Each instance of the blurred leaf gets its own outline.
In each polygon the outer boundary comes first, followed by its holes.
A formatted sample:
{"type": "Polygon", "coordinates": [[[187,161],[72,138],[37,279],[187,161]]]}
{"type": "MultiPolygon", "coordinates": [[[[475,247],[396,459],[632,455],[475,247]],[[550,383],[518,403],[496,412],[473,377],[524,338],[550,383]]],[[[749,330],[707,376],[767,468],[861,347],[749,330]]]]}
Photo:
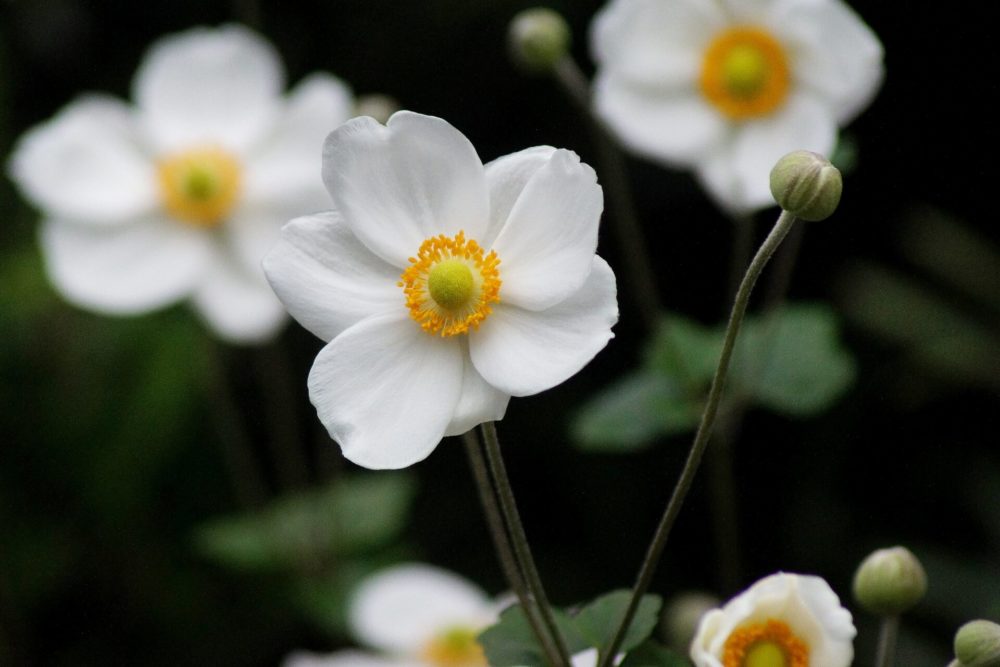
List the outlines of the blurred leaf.
{"type": "MultiPolygon", "coordinates": [[[[542,648],[539,644],[524,612],[520,605],[513,605],[502,612],[497,623],[480,633],[477,639],[482,646],[491,667],[541,667],[547,664],[542,648]]],[[[553,609],[557,623],[571,654],[584,650],[587,646],[577,632],[574,623],[561,610],[553,609]]]]}
{"type": "Polygon", "coordinates": [[[648,640],[629,652],[620,667],[689,667],[691,663],[683,656],[661,645],[653,640],[648,640]]]}
{"type": "Polygon", "coordinates": [[[195,535],[196,546],[204,555],[236,569],[254,570],[308,568],[329,559],[332,554],[353,554],[383,545],[400,532],[404,525],[414,490],[413,479],[404,473],[383,473],[340,479],[327,488],[305,492],[278,500],[263,510],[247,515],[215,520],[201,527],[195,535]]]}
{"type": "Polygon", "coordinates": [[[687,432],[696,426],[700,417],[701,401],[688,398],[671,377],[648,370],[641,370],[618,381],[588,401],[577,414],[571,427],[574,439],[583,450],[618,452],[634,451],[650,445],[657,437],[687,432]]]}
{"type": "MultiPolygon", "coordinates": [[[[572,619],[579,633],[592,647],[601,648],[609,643],[627,607],[632,594],[630,590],[619,590],[602,595],[581,609],[572,619]]],[[[641,643],[649,636],[658,623],[662,600],[658,595],[646,594],[640,602],[634,617],[620,647],[620,652],[627,652],[641,643]]]]}
{"type": "Polygon", "coordinates": [[[855,376],[854,360],[839,342],[836,316],[829,307],[821,304],[796,304],[787,306],[769,316],[748,318],[738,340],[731,373],[732,384],[750,396],[755,403],[789,416],[804,417],[824,411],[849,387],[855,376]]]}
{"type": "Polygon", "coordinates": [[[856,169],[859,158],[859,148],[857,140],[853,134],[847,133],[841,133],[834,149],[832,153],[829,157],[831,163],[845,176],[849,174],[856,169]]]}
{"type": "Polygon", "coordinates": [[[706,327],[677,314],[671,314],[662,321],[660,328],[653,337],[646,353],[646,366],[672,377],[687,378],[691,384],[708,384],[714,374],[721,352],[724,329],[706,327]]]}
{"type": "Polygon", "coordinates": [[[911,549],[919,558],[927,574],[928,588],[925,598],[919,604],[916,611],[931,612],[947,619],[949,625],[955,627],[972,618],[989,618],[1000,613],[1000,567],[994,559],[983,559],[972,557],[966,552],[952,551],[928,545],[913,544],[911,549]]]}
{"type": "Polygon", "coordinates": [[[937,376],[963,382],[973,381],[988,386],[996,386],[1000,375],[1000,340],[997,335],[975,321],[919,283],[907,277],[873,265],[861,265],[846,274],[841,283],[841,300],[848,315],[854,322],[876,335],[903,346],[916,363],[937,376]]]}

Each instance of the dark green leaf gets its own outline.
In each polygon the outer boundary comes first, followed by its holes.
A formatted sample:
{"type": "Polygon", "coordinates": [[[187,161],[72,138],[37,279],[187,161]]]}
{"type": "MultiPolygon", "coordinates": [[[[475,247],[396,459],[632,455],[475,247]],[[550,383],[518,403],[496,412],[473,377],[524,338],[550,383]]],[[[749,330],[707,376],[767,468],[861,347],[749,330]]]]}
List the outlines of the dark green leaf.
{"type": "MultiPolygon", "coordinates": [[[[502,612],[497,623],[483,631],[478,637],[491,667],[541,667],[547,664],[541,647],[522,608],[518,605],[513,605],[502,612]]],[[[576,630],[574,623],[561,611],[553,610],[559,628],[571,654],[584,650],[587,646],[576,630]]]]}
{"type": "MultiPolygon", "coordinates": [[[[580,635],[592,647],[601,648],[609,643],[621,620],[632,594],[629,590],[619,590],[600,596],[580,610],[572,619],[580,635]]],[[[646,594],[642,599],[619,650],[623,652],[627,652],[645,640],[657,625],[662,601],[658,595],[646,594]]]]}
{"type": "Polygon", "coordinates": [[[652,339],[646,352],[646,366],[675,379],[680,383],[707,387],[715,371],[721,351],[723,337],[721,329],[706,327],[677,314],[669,314],[662,322],[660,328],[652,339]]]}
{"type": "Polygon", "coordinates": [[[629,653],[619,667],[690,667],[691,663],[688,659],[677,653],[664,647],[653,640],[647,640],[629,653]]]}

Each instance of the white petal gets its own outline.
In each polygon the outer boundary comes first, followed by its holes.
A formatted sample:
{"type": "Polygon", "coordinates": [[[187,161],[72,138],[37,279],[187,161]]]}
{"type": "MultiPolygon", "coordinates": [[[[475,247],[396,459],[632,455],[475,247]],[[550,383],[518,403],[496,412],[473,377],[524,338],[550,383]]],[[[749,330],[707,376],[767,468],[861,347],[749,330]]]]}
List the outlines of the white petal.
{"type": "Polygon", "coordinates": [[[8,164],[11,177],[32,201],[51,215],[103,225],[127,221],[151,211],[157,204],[156,179],[152,163],[139,146],[130,109],[121,102],[107,97],[89,96],[71,103],[52,119],[33,128],[20,139],[8,164]]]}
{"type": "Polygon", "coordinates": [[[723,208],[735,213],[743,213],[775,205],[770,192],[769,179],[770,171],[779,158],[792,151],[802,149],[829,155],[836,141],[836,126],[831,112],[826,105],[808,93],[800,92],[792,95],[787,104],[772,117],[745,123],[734,133],[731,141],[698,166],[698,175],[706,188],[723,208]]]}
{"type": "Polygon", "coordinates": [[[478,630],[492,621],[490,600],[481,589],[458,575],[435,567],[415,563],[396,566],[379,573],[361,583],[355,592],[350,605],[349,620],[352,630],[361,642],[389,653],[417,655],[427,642],[441,632],[456,627],[478,630]]]}
{"type": "Polygon", "coordinates": [[[334,203],[356,236],[375,253],[396,266],[406,267],[424,239],[441,234],[451,236],[464,229],[467,238],[480,239],[486,230],[489,212],[489,205],[483,166],[471,144],[459,131],[441,119],[403,111],[392,115],[386,127],[367,117],[352,119],[330,134],[324,147],[323,177],[334,203]]]}
{"type": "Polygon", "coordinates": [[[252,205],[263,204],[268,206],[295,207],[299,214],[330,208],[330,200],[321,176],[323,142],[327,135],[351,116],[353,103],[350,91],[342,81],[328,74],[313,74],[293,89],[270,135],[247,158],[244,198],[252,205]]]}
{"type": "Polygon", "coordinates": [[[286,657],[282,663],[282,667],[427,667],[426,663],[416,660],[394,659],[354,650],[343,650],[328,654],[319,654],[303,651],[296,651],[286,657]]]}
{"type": "Polygon", "coordinates": [[[285,214],[263,207],[241,206],[232,216],[221,230],[232,251],[232,256],[246,272],[260,272],[262,259],[279,241],[281,229],[288,219],[285,214]]]}
{"type": "Polygon", "coordinates": [[[49,277],[57,288],[69,301],[93,311],[110,314],[140,314],[165,306],[189,294],[203,274],[211,256],[210,241],[203,231],[167,220],[148,219],[136,223],[106,228],[100,228],[55,220],[44,222],[40,230],[40,240],[49,277]]]}
{"type": "Polygon", "coordinates": [[[265,280],[260,270],[249,271],[234,257],[227,254],[227,249],[218,244],[208,271],[193,295],[193,303],[197,311],[216,334],[222,339],[235,344],[258,344],[266,342],[276,337],[287,320],[284,308],[265,280]]]}
{"type": "Polygon", "coordinates": [[[694,88],[677,91],[661,87],[634,84],[615,76],[598,76],[594,84],[594,109],[628,148],[637,153],[672,166],[684,166],[703,157],[725,138],[731,124],[694,88]]]}
{"type": "Polygon", "coordinates": [[[813,648],[814,652],[810,657],[817,667],[837,667],[850,665],[853,658],[853,642],[856,632],[850,612],[841,606],[839,598],[826,581],[819,577],[798,575],[799,589],[803,600],[824,630],[822,644],[813,648]]]}
{"type": "Polygon", "coordinates": [[[783,5],[788,5],[787,0],[723,0],[724,7],[731,22],[737,24],[759,25],[769,23],[772,18],[781,11],[783,5]]]}
{"type": "Polygon", "coordinates": [[[595,16],[590,35],[593,56],[598,65],[599,76],[619,77],[627,81],[661,88],[664,92],[694,86],[699,74],[705,46],[724,24],[725,18],[715,2],[708,0],[617,0],[610,3],[595,16]]]}
{"type": "Polygon", "coordinates": [[[376,315],[362,320],[333,339],[317,356],[308,379],[310,398],[331,437],[339,443],[346,458],[369,469],[396,469],[406,467],[423,459],[437,446],[454,414],[461,390],[463,370],[462,347],[458,341],[429,336],[402,310],[398,313],[376,315]]]}
{"type": "MultiPolygon", "coordinates": [[[[446,431],[446,435],[461,435],[479,424],[489,421],[500,421],[504,416],[510,397],[483,380],[466,352],[464,356],[464,371],[461,394],[454,416],[446,431]]],[[[469,345],[465,340],[464,345],[469,345]]]]}
{"type": "Polygon", "coordinates": [[[264,270],[275,292],[293,317],[307,329],[325,341],[329,341],[349,327],[370,315],[395,311],[405,312],[405,299],[401,289],[396,284],[401,273],[371,253],[353,235],[338,214],[331,211],[292,220],[281,231],[281,238],[264,259],[264,270]]]}
{"type": "Polygon", "coordinates": [[[563,302],[546,310],[535,312],[499,303],[477,332],[470,335],[470,353],[477,370],[491,385],[514,396],[531,395],[555,386],[581,370],[607,343],[613,336],[611,329],[618,317],[615,277],[611,269],[603,259],[595,256],[592,260],[592,271],[581,289],[563,302]]]}
{"type": "Polygon", "coordinates": [[[500,258],[501,299],[506,303],[534,310],[544,309],[562,301],[579,289],[588,276],[597,243],[597,233],[603,205],[603,193],[592,168],[580,162],[577,154],[566,150],[556,150],[546,165],[536,171],[524,188],[492,247],[500,258]]]}
{"type": "Polygon", "coordinates": [[[143,115],[143,124],[148,136],[161,150],[169,152],[203,144],[216,144],[242,155],[264,132],[278,109],[283,81],[283,70],[277,54],[271,45],[254,32],[239,26],[231,25],[216,29],[197,28],[163,38],[153,45],[138,69],[133,85],[133,95],[143,115]]]}
{"type": "Polygon", "coordinates": [[[485,165],[485,174],[489,192],[490,206],[489,229],[479,241],[485,247],[490,247],[507,220],[514,205],[532,176],[541,168],[546,165],[556,149],[548,146],[536,146],[498,158],[485,165]]]}
{"type": "Polygon", "coordinates": [[[793,71],[799,82],[821,93],[833,106],[838,123],[844,125],[869,104],[877,92],[884,77],[883,48],[876,34],[844,3],[835,0],[828,2],[799,2],[792,4],[775,27],[781,30],[792,53],[793,71]]]}

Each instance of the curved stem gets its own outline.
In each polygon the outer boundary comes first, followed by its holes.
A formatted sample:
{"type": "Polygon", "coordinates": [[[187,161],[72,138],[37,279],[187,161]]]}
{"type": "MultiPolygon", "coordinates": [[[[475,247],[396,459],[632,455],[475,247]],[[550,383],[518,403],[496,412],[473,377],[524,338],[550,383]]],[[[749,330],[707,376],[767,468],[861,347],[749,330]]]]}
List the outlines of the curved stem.
{"type": "Polygon", "coordinates": [[[528,621],[540,643],[550,664],[554,665],[559,663],[558,652],[541,619],[539,612],[528,590],[514,554],[509,536],[504,526],[495,491],[490,481],[487,467],[476,432],[472,430],[462,435],[463,441],[479,494],[480,499],[498,558],[505,577],[515,593],[528,621]]]}
{"type": "Polygon", "coordinates": [[[876,661],[875,663],[876,667],[891,667],[894,659],[895,648],[899,629],[899,616],[887,616],[883,618],[880,630],[876,661]]]}
{"type": "Polygon", "coordinates": [[[557,625],[532,556],[500,450],[500,446],[494,422],[485,422],[481,427],[486,456],[496,489],[502,515],[511,538],[514,553],[519,563],[528,589],[537,604],[539,613],[557,648],[559,660],[556,664],[562,667],[571,667],[571,659],[564,639],[557,625]]]}
{"type": "Polygon", "coordinates": [[[736,295],[726,331],[722,350],[699,426],[681,474],[655,532],[634,586],[631,600],[610,643],[602,649],[600,667],[609,667],[633,619],[641,599],[648,589],[670,532],[687,494],[690,489],[712,432],[736,340],[754,286],[763,269],[795,222],[795,216],[783,210],[774,227],[757,252],[745,274],[736,295]]]}

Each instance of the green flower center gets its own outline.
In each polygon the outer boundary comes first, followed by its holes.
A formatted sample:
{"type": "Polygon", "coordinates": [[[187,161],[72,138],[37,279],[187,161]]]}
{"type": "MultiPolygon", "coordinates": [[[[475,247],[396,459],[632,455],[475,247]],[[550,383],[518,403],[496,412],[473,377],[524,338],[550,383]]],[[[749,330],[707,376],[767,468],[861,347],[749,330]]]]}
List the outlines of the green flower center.
{"type": "Polygon", "coordinates": [[[460,309],[468,303],[475,290],[475,281],[470,267],[463,261],[453,259],[440,262],[434,265],[429,272],[427,282],[428,291],[432,299],[443,309],[453,311],[460,309]]]}
{"type": "Polygon", "coordinates": [[[732,95],[743,97],[752,97],[760,91],[767,79],[769,72],[768,60],[761,50],[755,46],[746,44],[740,44],[731,48],[724,58],[723,67],[723,77],[725,86],[732,95]]]}
{"type": "Polygon", "coordinates": [[[776,644],[769,641],[764,641],[752,646],[747,653],[743,663],[744,667],[789,667],[784,650],[776,644]]]}

